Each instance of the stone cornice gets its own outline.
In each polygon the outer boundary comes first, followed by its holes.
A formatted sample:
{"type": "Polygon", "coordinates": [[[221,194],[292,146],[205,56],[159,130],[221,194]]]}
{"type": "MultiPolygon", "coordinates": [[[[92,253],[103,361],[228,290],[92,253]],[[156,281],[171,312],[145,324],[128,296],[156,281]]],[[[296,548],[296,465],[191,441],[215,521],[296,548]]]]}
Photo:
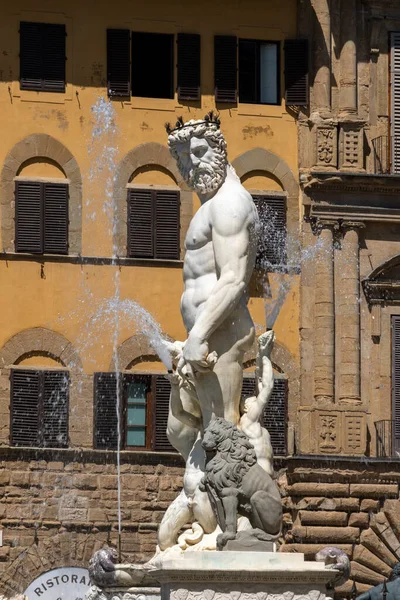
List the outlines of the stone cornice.
{"type": "Polygon", "coordinates": [[[304,181],[304,172],[301,178],[303,185],[303,191],[309,196],[319,192],[350,193],[397,195],[400,193],[400,175],[385,175],[369,174],[361,172],[356,173],[352,173],[340,171],[309,171],[309,178],[307,182],[304,181]]]}

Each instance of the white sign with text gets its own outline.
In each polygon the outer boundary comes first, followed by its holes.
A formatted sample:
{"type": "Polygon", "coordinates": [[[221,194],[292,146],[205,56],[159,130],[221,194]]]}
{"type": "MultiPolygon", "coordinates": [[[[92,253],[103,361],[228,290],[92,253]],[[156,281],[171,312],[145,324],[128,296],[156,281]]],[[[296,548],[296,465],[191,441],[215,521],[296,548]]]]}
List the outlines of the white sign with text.
{"type": "Polygon", "coordinates": [[[83,568],[73,567],[62,567],[44,573],[32,582],[25,591],[25,595],[31,600],[84,600],[90,585],[88,570],[83,568]]]}

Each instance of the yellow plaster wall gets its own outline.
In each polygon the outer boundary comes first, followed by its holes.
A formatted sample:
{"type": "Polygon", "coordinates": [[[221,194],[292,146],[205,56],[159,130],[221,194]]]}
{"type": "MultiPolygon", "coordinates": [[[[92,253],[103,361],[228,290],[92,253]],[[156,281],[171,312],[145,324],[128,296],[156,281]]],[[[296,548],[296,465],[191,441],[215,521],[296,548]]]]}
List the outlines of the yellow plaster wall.
{"type": "MultiPolygon", "coordinates": [[[[0,119],[2,127],[2,142],[0,146],[0,168],[15,144],[33,133],[50,134],[68,148],[78,163],[83,179],[82,255],[111,257],[112,253],[112,178],[118,164],[130,150],[146,141],[166,144],[165,121],[174,122],[179,114],[185,119],[203,117],[208,110],[215,109],[213,74],[213,35],[218,34],[234,34],[240,37],[282,41],[296,35],[296,0],[238,0],[170,2],[151,0],[143,3],[120,0],[91,3],[68,0],[17,0],[4,6],[0,23],[0,119]],[[201,33],[201,71],[202,97],[200,102],[180,104],[177,99],[163,100],[133,98],[129,101],[113,100],[113,125],[111,133],[93,139],[95,116],[91,108],[102,98],[106,98],[106,29],[119,27],[133,30],[171,33],[184,32],[201,33]],[[65,23],[67,28],[67,88],[65,94],[41,93],[19,90],[19,20],[65,23]]],[[[116,279],[120,280],[120,297],[137,302],[150,312],[169,336],[181,339],[185,336],[179,310],[182,281],[181,269],[150,265],[137,266],[79,265],[47,261],[45,257],[38,257],[36,261],[0,261],[2,292],[0,299],[0,347],[13,335],[26,328],[41,326],[60,332],[78,348],[86,372],[109,369],[112,349],[110,335],[113,326],[100,311],[115,292],[116,279]]],[[[285,161],[297,176],[297,136],[295,119],[286,111],[283,99],[279,106],[245,105],[218,105],[230,160],[255,147],[267,148],[285,161]]],[[[277,340],[298,358],[298,282],[295,278],[276,323],[277,340]]],[[[64,177],[58,165],[39,157],[24,164],[18,175],[32,177],[64,177]]],[[[175,183],[171,175],[162,168],[143,168],[131,176],[134,183],[169,185],[175,183]]],[[[272,174],[255,172],[244,179],[247,188],[278,190],[283,188],[272,174]]],[[[266,327],[264,298],[253,296],[248,303],[259,331],[266,327]]],[[[140,328],[128,315],[121,315],[118,343],[122,342],[140,328]]],[[[281,78],[283,83],[283,46],[282,42],[281,78]]],[[[198,199],[194,197],[194,209],[198,209],[198,199]]]]}

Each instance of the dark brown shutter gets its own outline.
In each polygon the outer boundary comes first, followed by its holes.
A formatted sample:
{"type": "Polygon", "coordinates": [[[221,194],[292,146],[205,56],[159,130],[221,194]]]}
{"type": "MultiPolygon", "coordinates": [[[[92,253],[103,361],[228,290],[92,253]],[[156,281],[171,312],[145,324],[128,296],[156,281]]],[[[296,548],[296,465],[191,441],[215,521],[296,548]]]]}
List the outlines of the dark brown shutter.
{"type": "Polygon", "coordinates": [[[275,266],[285,266],[287,263],[287,234],[286,199],[284,196],[266,195],[254,195],[253,198],[258,211],[260,222],[260,227],[258,247],[258,251],[256,259],[256,264],[258,268],[268,269],[275,266]]]}
{"type": "Polygon", "coordinates": [[[131,257],[154,258],[154,199],[152,190],[138,189],[128,189],[128,256],[131,257]]]}
{"type": "Polygon", "coordinates": [[[392,424],[392,455],[395,456],[396,452],[400,452],[400,316],[392,316],[391,322],[392,328],[392,424]]]}
{"type": "Polygon", "coordinates": [[[178,191],[172,191],[167,190],[156,192],[156,209],[155,232],[155,257],[159,259],[179,259],[180,253],[180,195],[178,191]]]}
{"type": "Polygon", "coordinates": [[[130,30],[124,29],[107,29],[107,87],[109,96],[130,96],[130,30]]]}
{"type": "Polygon", "coordinates": [[[65,74],[66,52],[66,34],[65,25],[59,24],[42,24],[43,38],[43,91],[65,92],[65,74]]]}
{"type": "Polygon", "coordinates": [[[194,34],[178,33],[177,39],[178,53],[177,75],[178,95],[178,100],[200,100],[200,35],[194,34]]]}
{"type": "Polygon", "coordinates": [[[65,184],[49,183],[44,183],[44,252],[55,254],[68,254],[68,224],[69,220],[68,213],[69,185],[65,184]]]}
{"type": "Polygon", "coordinates": [[[25,22],[20,22],[20,83],[21,89],[42,91],[65,92],[66,32],[65,25],[25,22]]]}
{"type": "Polygon", "coordinates": [[[22,22],[20,24],[20,85],[21,89],[34,90],[42,90],[43,72],[43,57],[42,34],[42,27],[40,23],[22,22]]]}
{"type": "Polygon", "coordinates": [[[40,182],[17,181],[15,191],[16,207],[15,214],[16,212],[15,224],[16,226],[15,239],[16,252],[43,253],[43,204],[42,199],[43,187],[40,182]]]}
{"type": "Polygon", "coordinates": [[[308,40],[304,39],[293,39],[291,40],[285,40],[284,48],[285,52],[285,103],[289,106],[308,106],[309,101],[308,60],[308,40]]]}
{"type": "Polygon", "coordinates": [[[118,427],[117,404],[117,378],[116,373],[103,373],[94,373],[94,447],[98,449],[118,450],[118,427]]]}
{"type": "Polygon", "coordinates": [[[237,103],[237,40],[236,36],[227,36],[219,35],[214,37],[214,70],[215,102],[237,103]]]}
{"type": "Polygon", "coordinates": [[[11,370],[11,444],[15,446],[21,446],[34,447],[39,445],[39,406],[40,384],[38,371],[24,370],[11,370]]]}
{"type": "Polygon", "coordinates": [[[40,374],[43,378],[43,394],[42,430],[43,447],[62,448],[68,447],[68,422],[69,400],[69,374],[64,371],[46,371],[40,374]]]}
{"type": "Polygon", "coordinates": [[[287,409],[288,387],[288,380],[281,378],[275,378],[273,391],[264,412],[262,423],[265,428],[269,431],[273,451],[275,456],[283,456],[287,454],[287,409]]]}
{"type": "Polygon", "coordinates": [[[170,443],[166,434],[169,410],[169,403],[171,387],[169,381],[163,376],[154,376],[153,381],[153,386],[154,394],[153,398],[154,438],[154,449],[160,451],[169,451],[174,452],[175,450],[170,443]]]}

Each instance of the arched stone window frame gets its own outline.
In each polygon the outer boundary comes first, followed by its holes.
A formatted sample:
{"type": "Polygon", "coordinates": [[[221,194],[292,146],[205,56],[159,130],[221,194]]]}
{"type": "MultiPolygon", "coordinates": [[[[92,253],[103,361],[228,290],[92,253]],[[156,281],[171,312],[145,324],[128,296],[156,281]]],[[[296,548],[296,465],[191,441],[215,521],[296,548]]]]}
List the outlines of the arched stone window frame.
{"type": "MultiPolygon", "coordinates": [[[[1,243],[2,251],[11,253],[15,252],[14,244],[15,230],[15,180],[20,169],[27,160],[34,158],[48,158],[55,162],[64,173],[69,186],[69,255],[79,255],[82,251],[82,176],[77,162],[72,154],[60,141],[49,135],[40,133],[31,135],[21,140],[8,152],[0,175],[1,187],[1,243]]],[[[44,178],[31,177],[28,179],[44,181],[44,178]]]]}
{"type": "MultiPolygon", "coordinates": [[[[127,188],[133,185],[130,181],[132,176],[138,169],[148,166],[161,167],[167,170],[180,192],[180,256],[182,261],[184,253],[184,242],[187,230],[193,214],[193,208],[192,193],[184,181],[177,167],[176,162],[171,155],[167,146],[153,142],[147,142],[134,148],[126,154],[117,167],[114,185],[114,204],[116,228],[115,227],[113,244],[118,256],[127,256],[127,188]]],[[[148,187],[139,185],[136,187],[148,187]]]]}
{"type": "MultiPolygon", "coordinates": [[[[280,184],[287,198],[287,220],[288,242],[287,250],[288,254],[288,264],[295,264],[295,256],[299,231],[299,185],[292,171],[286,161],[271,151],[260,147],[256,147],[241,154],[232,161],[232,165],[240,179],[254,171],[263,171],[268,175],[272,175],[280,184]]],[[[268,193],[268,190],[260,190],[259,193],[268,193]]]]}
{"type": "MultiPolygon", "coordinates": [[[[23,359],[33,354],[49,357],[59,362],[61,369],[67,369],[70,374],[69,409],[69,429],[70,447],[85,446],[92,447],[92,377],[84,374],[80,356],[74,345],[63,335],[50,329],[39,327],[34,327],[18,332],[7,341],[0,350],[0,367],[2,374],[9,374],[11,369],[18,366],[23,359]],[[87,440],[86,444],[81,442],[83,434],[87,440]]],[[[8,407],[10,403],[10,384],[9,377],[2,379],[2,385],[0,389],[0,404],[8,407]]],[[[9,440],[9,430],[10,418],[9,412],[1,415],[2,421],[1,438],[0,442],[8,444],[9,440]]],[[[46,370],[46,367],[37,367],[41,370],[46,370]]]]}

